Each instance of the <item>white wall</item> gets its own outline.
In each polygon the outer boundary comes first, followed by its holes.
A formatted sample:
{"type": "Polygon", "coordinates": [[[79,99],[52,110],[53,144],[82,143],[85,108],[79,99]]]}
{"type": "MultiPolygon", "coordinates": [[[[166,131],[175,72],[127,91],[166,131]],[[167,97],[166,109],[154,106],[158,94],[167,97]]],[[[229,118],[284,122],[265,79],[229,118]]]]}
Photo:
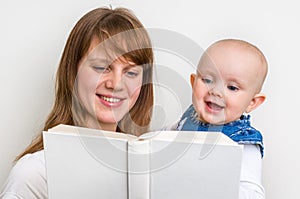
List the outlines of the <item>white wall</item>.
{"type": "MultiPolygon", "coordinates": [[[[297,1],[288,0],[279,2],[268,0],[263,1],[255,0],[249,1],[229,0],[225,1],[219,0],[203,1],[183,0],[156,0],[148,1],[134,0],[88,1],[58,0],[48,1],[28,0],[24,1],[4,0],[0,2],[0,42],[1,46],[0,101],[0,186],[7,176],[15,156],[29,144],[33,136],[37,133],[50,109],[52,101],[54,73],[58,63],[60,55],[69,32],[77,20],[90,9],[103,5],[124,6],[133,10],[146,27],[161,28],[172,30],[185,35],[204,48],[218,39],[230,37],[245,39],[257,45],[265,54],[269,62],[269,72],[264,90],[268,97],[265,103],[259,108],[253,112],[253,125],[263,132],[266,150],[265,152],[263,181],[266,190],[267,198],[278,199],[292,199],[298,195],[298,180],[300,176],[300,161],[298,156],[300,136],[297,126],[300,103],[300,93],[297,86],[300,85],[299,71],[300,17],[297,1]]],[[[158,58],[161,63],[166,63],[162,58],[158,58]]],[[[177,67],[181,67],[182,62],[178,61],[177,67]]],[[[188,83],[188,73],[185,71],[186,80],[188,83]]],[[[176,65],[176,59],[171,63],[176,65]]],[[[185,91],[188,96],[191,92],[185,91]]]]}

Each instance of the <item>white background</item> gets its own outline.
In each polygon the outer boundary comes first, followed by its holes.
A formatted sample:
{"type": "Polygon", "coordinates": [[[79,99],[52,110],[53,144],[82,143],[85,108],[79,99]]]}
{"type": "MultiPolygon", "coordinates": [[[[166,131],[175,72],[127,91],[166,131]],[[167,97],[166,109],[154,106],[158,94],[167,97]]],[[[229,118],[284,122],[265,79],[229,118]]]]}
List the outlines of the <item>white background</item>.
{"type": "MultiPolygon", "coordinates": [[[[115,0],[111,1],[83,0],[56,0],[48,1],[28,0],[24,1],[4,0],[0,2],[0,54],[1,58],[0,87],[0,187],[7,176],[15,156],[23,150],[40,129],[51,107],[53,96],[55,71],[68,34],[75,23],[85,12],[97,7],[112,4],[113,7],[124,6],[132,9],[146,27],[169,29],[182,34],[193,40],[204,48],[217,40],[224,38],[238,38],[246,40],[258,46],[265,54],[269,63],[269,73],[263,90],[268,97],[265,103],[252,113],[252,124],[264,133],[265,151],[263,181],[268,199],[291,199],[297,197],[299,188],[300,171],[299,148],[300,134],[298,128],[298,116],[300,104],[300,93],[298,87],[300,83],[299,73],[300,16],[299,7],[297,1],[288,0],[284,1],[260,0],[245,1],[237,0],[218,1],[214,0],[207,1],[177,0],[153,0],[149,1],[135,0],[115,0]]],[[[189,69],[174,59],[171,64],[183,71],[182,73],[188,82],[189,69]]],[[[161,62],[165,64],[166,59],[162,58],[161,62]]],[[[187,88],[186,95],[191,95],[187,88]]]]}

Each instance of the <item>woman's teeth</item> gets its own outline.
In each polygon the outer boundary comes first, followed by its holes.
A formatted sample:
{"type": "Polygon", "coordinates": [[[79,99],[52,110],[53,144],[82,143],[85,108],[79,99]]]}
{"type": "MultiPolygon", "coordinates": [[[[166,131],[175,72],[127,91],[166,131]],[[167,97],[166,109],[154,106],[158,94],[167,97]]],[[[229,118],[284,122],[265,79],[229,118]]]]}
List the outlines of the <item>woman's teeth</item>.
{"type": "Polygon", "coordinates": [[[103,95],[102,99],[108,102],[115,103],[120,101],[121,100],[117,98],[113,98],[105,97],[103,95]]]}

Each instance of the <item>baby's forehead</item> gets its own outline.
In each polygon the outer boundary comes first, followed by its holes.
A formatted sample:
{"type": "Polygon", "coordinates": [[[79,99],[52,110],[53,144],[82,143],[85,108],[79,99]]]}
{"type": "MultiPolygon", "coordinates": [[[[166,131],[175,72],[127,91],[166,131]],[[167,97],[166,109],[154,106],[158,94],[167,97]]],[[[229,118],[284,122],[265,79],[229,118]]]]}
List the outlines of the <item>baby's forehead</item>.
{"type": "Polygon", "coordinates": [[[216,52],[220,52],[227,54],[234,52],[241,52],[245,53],[254,54],[258,56],[259,54],[255,48],[249,44],[243,42],[233,41],[219,41],[221,42],[217,42],[208,47],[206,51],[205,51],[208,55],[216,52]]]}
{"type": "Polygon", "coordinates": [[[255,76],[255,81],[260,88],[263,83],[267,72],[267,64],[265,60],[264,56],[261,51],[254,46],[246,42],[240,41],[220,41],[222,42],[217,42],[209,47],[204,53],[201,58],[198,67],[197,74],[208,74],[220,76],[225,74],[228,77],[237,79],[241,78],[246,80],[248,78],[255,76]]]}
{"type": "Polygon", "coordinates": [[[260,49],[248,42],[241,40],[227,39],[229,40],[221,40],[215,43],[208,47],[201,57],[199,65],[201,65],[201,61],[206,61],[213,62],[219,59],[228,60],[231,56],[235,56],[234,60],[235,59],[243,59],[245,62],[249,58],[256,60],[258,64],[263,71],[262,73],[267,73],[267,63],[266,59],[264,55],[260,49]]]}
{"type": "Polygon", "coordinates": [[[236,51],[246,53],[250,55],[255,56],[260,60],[262,64],[265,64],[266,63],[266,59],[264,55],[260,49],[254,45],[248,42],[242,40],[228,39],[226,40],[221,40],[216,42],[209,47],[208,48],[206,51],[207,54],[214,52],[214,51],[223,50],[224,53],[228,52],[228,53],[236,51]]]}

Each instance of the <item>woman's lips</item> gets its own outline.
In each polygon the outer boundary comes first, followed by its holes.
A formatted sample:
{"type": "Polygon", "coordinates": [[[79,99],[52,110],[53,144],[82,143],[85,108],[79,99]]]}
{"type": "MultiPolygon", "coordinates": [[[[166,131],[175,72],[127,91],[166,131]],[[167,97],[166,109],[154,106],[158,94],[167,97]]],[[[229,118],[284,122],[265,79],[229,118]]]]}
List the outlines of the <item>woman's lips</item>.
{"type": "Polygon", "coordinates": [[[110,96],[108,96],[97,94],[98,98],[99,98],[101,103],[106,106],[109,107],[117,107],[121,105],[125,99],[125,98],[116,97],[110,96]]]}

